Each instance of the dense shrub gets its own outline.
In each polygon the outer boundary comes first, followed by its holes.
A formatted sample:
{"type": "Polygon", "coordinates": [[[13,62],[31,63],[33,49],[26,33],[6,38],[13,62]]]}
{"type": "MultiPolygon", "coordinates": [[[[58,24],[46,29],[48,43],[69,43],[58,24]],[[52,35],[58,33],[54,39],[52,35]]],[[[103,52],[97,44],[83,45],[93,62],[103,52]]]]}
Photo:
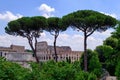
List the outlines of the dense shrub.
{"type": "Polygon", "coordinates": [[[19,64],[7,61],[3,58],[0,57],[0,80],[25,80],[28,76],[30,72],[30,70],[25,68],[21,67],[19,64]]]}
{"type": "Polygon", "coordinates": [[[120,62],[118,62],[118,66],[117,64],[115,75],[117,76],[118,80],[120,80],[120,62]]]}
{"type": "Polygon", "coordinates": [[[57,63],[53,61],[49,61],[43,64],[40,76],[41,76],[41,80],[96,80],[96,75],[95,75],[92,73],[85,72],[81,70],[80,65],[80,63],[79,62],[69,63],[64,61],[60,62],[57,62],[57,63]]]}
{"type": "Polygon", "coordinates": [[[73,63],[65,62],[66,61],[58,62],[50,61],[42,63],[42,64],[43,65],[39,64],[33,62],[29,64],[31,64],[31,68],[30,69],[26,69],[26,68],[20,66],[19,64],[7,61],[3,58],[0,58],[0,80],[96,80],[96,76],[95,74],[82,71],[81,67],[80,66],[80,62],[77,61],[73,63]]]}
{"type": "MultiPolygon", "coordinates": [[[[87,62],[88,68],[88,72],[91,73],[95,74],[96,76],[100,78],[102,73],[102,66],[99,60],[98,55],[96,52],[97,51],[93,51],[89,49],[87,51],[88,56],[87,54],[88,64],[87,62]]],[[[83,71],[84,68],[84,56],[83,54],[80,60],[81,62],[81,67],[83,71]]]]}

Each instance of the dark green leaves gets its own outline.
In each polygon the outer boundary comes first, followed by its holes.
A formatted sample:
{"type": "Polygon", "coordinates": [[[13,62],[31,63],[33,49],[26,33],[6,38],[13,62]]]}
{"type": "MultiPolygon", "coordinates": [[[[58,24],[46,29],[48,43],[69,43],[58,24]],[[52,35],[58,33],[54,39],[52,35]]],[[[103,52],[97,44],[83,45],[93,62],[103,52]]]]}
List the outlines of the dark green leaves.
{"type": "Polygon", "coordinates": [[[94,30],[94,29],[100,31],[104,31],[110,27],[114,27],[116,24],[116,19],[112,18],[112,17],[101,13],[96,11],[88,10],[80,10],[69,14],[65,16],[63,16],[64,24],[69,25],[67,26],[71,26],[78,29],[82,30],[87,29],[89,33],[90,32],[94,30]]]}
{"type": "Polygon", "coordinates": [[[34,30],[38,30],[41,29],[41,30],[45,29],[48,25],[47,24],[46,18],[41,16],[36,16],[31,18],[33,23],[34,24],[31,26],[35,26],[31,28],[34,30]]]}
{"type": "Polygon", "coordinates": [[[64,31],[68,28],[63,25],[62,24],[62,19],[57,17],[51,17],[47,19],[48,25],[47,29],[46,30],[50,32],[54,32],[55,31],[59,32],[64,31]]]}
{"type": "Polygon", "coordinates": [[[19,35],[23,37],[25,37],[29,34],[34,34],[35,33],[40,34],[38,33],[43,31],[43,30],[47,25],[46,18],[41,16],[37,17],[38,16],[34,17],[23,17],[19,19],[9,22],[7,27],[5,29],[6,33],[10,34],[11,35],[17,35],[15,36],[19,35]]]}
{"type": "Polygon", "coordinates": [[[13,21],[9,22],[7,27],[5,28],[5,32],[11,35],[17,35],[17,33],[20,29],[20,23],[19,25],[18,21],[13,21]],[[9,27],[8,28],[8,26],[9,26],[9,27]]]}

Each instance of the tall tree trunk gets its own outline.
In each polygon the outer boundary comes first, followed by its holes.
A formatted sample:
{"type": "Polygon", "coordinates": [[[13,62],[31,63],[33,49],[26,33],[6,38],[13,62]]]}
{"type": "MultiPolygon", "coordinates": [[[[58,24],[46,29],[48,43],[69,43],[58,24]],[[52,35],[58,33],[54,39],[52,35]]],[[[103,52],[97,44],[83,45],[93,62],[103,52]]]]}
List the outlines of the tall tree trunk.
{"type": "Polygon", "coordinates": [[[39,60],[36,53],[36,49],[37,39],[35,39],[35,44],[34,42],[35,46],[35,49],[33,46],[32,40],[28,39],[29,44],[33,52],[33,54],[35,58],[37,63],[39,63],[39,60]]]}
{"type": "Polygon", "coordinates": [[[84,69],[86,72],[88,68],[87,67],[87,34],[88,33],[84,32],[84,69]]]}
{"type": "Polygon", "coordinates": [[[36,50],[33,50],[33,53],[37,63],[39,63],[39,60],[36,53],[36,50]]]}
{"type": "Polygon", "coordinates": [[[37,38],[35,36],[35,47],[34,52],[35,50],[34,55],[35,53],[36,62],[39,63],[39,60],[37,54],[37,49],[36,51],[37,47],[37,38]]]}
{"type": "Polygon", "coordinates": [[[55,58],[56,63],[58,60],[56,59],[58,59],[56,47],[56,42],[58,35],[55,35],[54,38],[54,46],[55,58]]]}

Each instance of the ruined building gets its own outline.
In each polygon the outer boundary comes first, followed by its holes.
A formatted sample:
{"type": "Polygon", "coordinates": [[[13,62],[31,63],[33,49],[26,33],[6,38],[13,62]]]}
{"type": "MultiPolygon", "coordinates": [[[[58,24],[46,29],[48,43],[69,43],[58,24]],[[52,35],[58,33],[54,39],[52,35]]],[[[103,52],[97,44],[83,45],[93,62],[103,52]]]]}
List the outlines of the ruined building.
{"type": "MultiPolygon", "coordinates": [[[[67,61],[65,60],[69,59],[73,62],[80,59],[82,52],[80,51],[72,51],[70,47],[68,46],[57,46],[56,49],[57,51],[58,61],[64,61],[62,60],[67,61]]],[[[43,62],[46,61],[53,59],[55,59],[54,48],[54,47],[47,44],[48,43],[44,41],[42,42],[38,42],[37,45],[37,55],[39,58],[39,60],[43,62]]]]}
{"type": "Polygon", "coordinates": [[[0,47],[0,55],[1,57],[5,57],[6,59],[6,60],[19,63],[20,64],[26,67],[28,66],[27,62],[34,61],[34,59],[31,53],[25,52],[25,50],[24,46],[12,45],[9,47],[0,47]]]}
{"type": "MultiPolygon", "coordinates": [[[[23,46],[12,45],[9,47],[0,47],[0,56],[4,57],[8,60],[14,62],[16,62],[22,65],[27,65],[25,64],[26,62],[35,61],[35,59],[32,54],[33,53],[27,52],[25,51],[25,47],[23,46]]],[[[38,42],[37,45],[37,55],[39,59],[40,62],[44,62],[52,59],[54,60],[55,57],[54,52],[54,47],[52,46],[50,46],[46,43],[48,42],[42,41],[44,42],[38,42]]],[[[61,60],[67,61],[65,60],[70,59],[72,62],[80,59],[82,52],[78,51],[72,51],[70,47],[68,46],[60,46],[62,47],[57,46],[57,49],[58,61],[63,61],[61,60]]]]}

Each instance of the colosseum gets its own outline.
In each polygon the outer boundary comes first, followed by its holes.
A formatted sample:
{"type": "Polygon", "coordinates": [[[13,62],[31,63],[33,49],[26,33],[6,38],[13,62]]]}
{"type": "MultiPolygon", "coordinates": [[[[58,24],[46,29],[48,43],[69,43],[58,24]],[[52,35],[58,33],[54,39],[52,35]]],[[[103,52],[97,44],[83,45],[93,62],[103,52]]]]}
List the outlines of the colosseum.
{"type": "MultiPolygon", "coordinates": [[[[0,55],[1,57],[5,57],[6,59],[10,61],[19,63],[23,65],[25,65],[26,62],[35,61],[35,59],[32,54],[33,53],[27,52],[25,51],[25,47],[23,46],[16,45],[12,45],[9,47],[0,47],[0,55]]],[[[40,62],[44,62],[50,60],[54,60],[55,58],[54,51],[54,47],[49,45],[48,45],[46,41],[41,41],[43,42],[38,42],[37,45],[37,50],[36,48],[37,52],[37,55],[39,59],[40,62]]],[[[57,51],[58,61],[67,61],[65,60],[69,59],[73,62],[80,59],[82,52],[80,51],[72,51],[70,47],[68,46],[57,46],[56,49],[57,47],[57,51]]]]}
{"type": "MultiPolygon", "coordinates": [[[[57,46],[56,49],[57,51],[58,61],[66,61],[64,60],[69,59],[73,62],[80,59],[82,52],[80,51],[72,51],[70,47],[68,46],[57,46]]],[[[48,45],[46,41],[41,41],[43,42],[38,42],[37,45],[37,56],[39,57],[39,61],[43,61],[41,62],[47,61],[53,59],[54,61],[55,57],[54,52],[54,47],[49,45],[48,45]]]]}

